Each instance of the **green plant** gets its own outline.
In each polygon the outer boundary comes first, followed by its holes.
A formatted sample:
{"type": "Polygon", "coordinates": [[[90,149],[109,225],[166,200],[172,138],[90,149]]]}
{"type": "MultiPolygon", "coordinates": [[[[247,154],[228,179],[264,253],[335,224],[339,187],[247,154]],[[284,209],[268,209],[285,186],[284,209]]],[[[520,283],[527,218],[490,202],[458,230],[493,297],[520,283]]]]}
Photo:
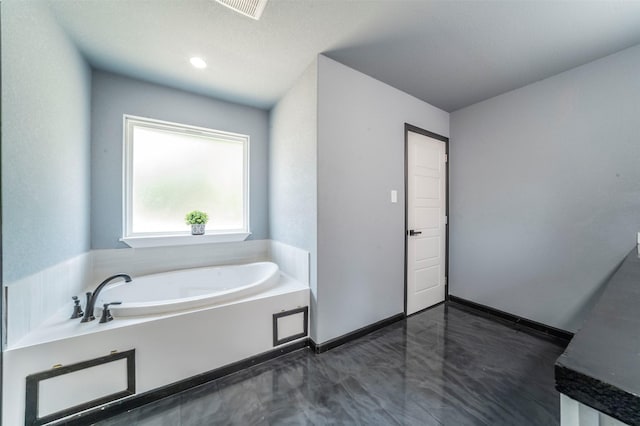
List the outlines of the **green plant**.
{"type": "Polygon", "coordinates": [[[185,219],[185,221],[187,225],[199,224],[205,224],[207,223],[209,218],[207,213],[201,211],[195,210],[186,214],[185,219]]]}

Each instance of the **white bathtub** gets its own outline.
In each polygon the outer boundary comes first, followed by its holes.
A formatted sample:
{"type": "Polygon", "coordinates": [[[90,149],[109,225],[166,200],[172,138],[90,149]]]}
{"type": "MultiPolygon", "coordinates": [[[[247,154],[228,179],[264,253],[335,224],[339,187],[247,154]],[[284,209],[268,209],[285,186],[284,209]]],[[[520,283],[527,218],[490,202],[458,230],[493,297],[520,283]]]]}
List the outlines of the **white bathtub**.
{"type": "MultiPolygon", "coordinates": [[[[204,254],[218,262],[254,261],[258,259],[271,259],[281,267],[268,263],[248,264],[231,268],[210,267],[198,269],[186,269],[195,252],[184,246],[172,251],[149,249],[131,250],[117,249],[96,253],[91,265],[94,278],[86,290],[93,291],[98,283],[106,277],[120,271],[129,272],[134,280],[129,283],[115,282],[105,288],[99,303],[114,301],[116,294],[124,295],[122,301],[131,307],[135,304],[146,303],[158,305],[187,298],[198,305],[211,296],[204,306],[172,305],[175,312],[125,316],[106,323],[97,320],[83,323],[78,319],[71,319],[71,298],[57,313],[5,348],[3,358],[2,425],[25,425],[26,377],[59,365],[68,366],[135,349],[135,391],[138,395],[183,381],[289,345],[300,344],[307,335],[285,342],[281,341],[304,331],[305,314],[300,312],[281,317],[274,326],[274,315],[310,306],[308,252],[276,242],[269,242],[269,252],[261,250],[267,246],[259,241],[213,245],[204,254]],[[233,289],[226,288],[223,281],[212,285],[210,279],[196,280],[203,271],[209,271],[204,275],[235,276],[238,286],[233,289]],[[195,286],[216,289],[216,295],[197,294],[187,288],[195,286]],[[159,264],[164,268],[175,268],[173,273],[157,274],[159,264]],[[239,256],[238,245],[244,246],[247,254],[239,256]],[[146,299],[137,298],[141,293],[146,299]]],[[[128,378],[124,376],[124,360],[109,364],[115,371],[93,367],[46,381],[39,394],[38,408],[67,408],[124,389],[128,378]]],[[[81,288],[71,294],[83,294],[81,288]]],[[[17,299],[13,306],[23,306],[17,299]]]]}
{"type": "Polygon", "coordinates": [[[122,317],[160,314],[221,304],[261,292],[277,283],[280,275],[278,266],[271,262],[258,262],[247,264],[189,269],[136,277],[129,283],[121,282],[110,286],[101,291],[96,305],[97,313],[101,310],[103,304],[113,302],[122,302],[122,304],[109,306],[113,317],[122,317]]]}
{"type": "MultiPolygon", "coordinates": [[[[69,319],[69,309],[61,310],[56,317],[3,353],[3,425],[24,425],[26,377],[32,374],[45,371],[59,364],[65,366],[103,357],[109,354],[135,349],[135,372],[136,396],[237,362],[275,349],[279,346],[274,343],[273,314],[310,305],[309,286],[280,273],[278,283],[266,289],[228,302],[165,314],[123,317],[101,325],[97,320],[86,323],[69,319]]],[[[72,384],[61,391],[50,391],[40,398],[44,406],[66,408],[125,388],[126,378],[117,374],[89,368],[83,375],[78,372],[68,375],[68,382],[58,382],[72,384]]],[[[290,318],[298,322],[281,322],[278,331],[280,338],[299,333],[303,326],[302,314],[290,318]]],[[[119,369],[123,370],[124,360],[119,369]]]]}

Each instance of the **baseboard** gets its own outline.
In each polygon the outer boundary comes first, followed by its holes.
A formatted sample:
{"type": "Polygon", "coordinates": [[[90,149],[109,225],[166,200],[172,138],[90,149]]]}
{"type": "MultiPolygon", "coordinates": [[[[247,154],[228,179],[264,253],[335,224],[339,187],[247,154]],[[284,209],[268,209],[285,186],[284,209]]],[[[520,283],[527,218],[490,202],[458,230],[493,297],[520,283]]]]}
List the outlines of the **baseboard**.
{"type": "Polygon", "coordinates": [[[567,342],[569,342],[573,337],[575,333],[553,327],[506,312],[484,305],[451,295],[449,295],[449,301],[466,307],[476,311],[482,312],[491,316],[500,318],[505,321],[513,323],[527,328],[533,331],[558,338],[567,342]]]}
{"type": "Polygon", "coordinates": [[[310,338],[309,346],[314,353],[319,354],[366,335],[401,320],[405,318],[404,313],[400,313],[390,317],[369,325],[356,330],[323,343],[317,344],[310,338]]]}
{"type": "Polygon", "coordinates": [[[243,360],[158,388],[95,408],[50,424],[54,426],[80,426],[94,423],[170,396],[217,379],[286,354],[309,346],[309,338],[247,358],[243,360]]]}

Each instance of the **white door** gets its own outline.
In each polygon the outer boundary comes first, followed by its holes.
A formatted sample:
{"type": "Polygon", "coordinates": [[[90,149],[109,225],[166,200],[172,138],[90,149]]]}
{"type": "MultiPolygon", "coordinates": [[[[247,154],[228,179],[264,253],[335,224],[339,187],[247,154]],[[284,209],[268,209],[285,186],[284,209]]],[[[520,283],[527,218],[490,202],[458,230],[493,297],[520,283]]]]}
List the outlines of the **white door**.
{"type": "Polygon", "coordinates": [[[408,130],[407,140],[408,146],[407,177],[407,266],[407,299],[406,314],[409,315],[443,301],[445,296],[446,216],[446,149],[445,142],[408,130]]]}

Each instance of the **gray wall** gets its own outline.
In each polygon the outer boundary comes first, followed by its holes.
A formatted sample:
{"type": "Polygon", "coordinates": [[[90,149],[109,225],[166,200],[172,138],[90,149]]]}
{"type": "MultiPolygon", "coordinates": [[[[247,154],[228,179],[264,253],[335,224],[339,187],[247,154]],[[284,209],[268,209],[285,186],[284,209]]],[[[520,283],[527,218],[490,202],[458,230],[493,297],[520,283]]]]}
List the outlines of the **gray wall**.
{"type": "Polygon", "coordinates": [[[310,330],[311,337],[315,339],[317,282],[316,277],[317,227],[317,61],[314,61],[282,99],[272,109],[270,118],[269,179],[269,226],[271,238],[310,252],[310,284],[312,295],[310,330]]]}
{"type": "Polygon", "coordinates": [[[253,240],[268,238],[268,208],[267,191],[268,169],[268,111],[226,102],[97,70],[93,75],[91,124],[92,144],[91,160],[92,172],[91,188],[92,192],[91,211],[91,249],[125,247],[119,240],[122,236],[122,175],[123,115],[127,114],[250,135],[250,226],[253,240]]]}
{"type": "Polygon", "coordinates": [[[553,326],[573,331],[577,330],[603,282],[635,244],[635,236],[640,227],[640,47],[635,47],[455,112],[451,117],[450,206],[450,290],[451,294],[553,326]]]}
{"type": "Polygon", "coordinates": [[[317,343],[321,343],[404,311],[404,217],[404,124],[408,123],[444,136],[449,136],[449,114],[392,87],[325,57],[320,55],[318,73],[318,282],[317,343]],[[393,188],[398,190],[398,204],[390,204],[390,192],[393,188]]]}
{"type": "Polygon", "coordinates": [[[90,151],[90,69],[57,24],[45,4],[34,1],[9,1],[2,1],[1,31],[2,45],[2,147],[3,282],[9,283],[85,252],[89,249],[90,151]]]}

